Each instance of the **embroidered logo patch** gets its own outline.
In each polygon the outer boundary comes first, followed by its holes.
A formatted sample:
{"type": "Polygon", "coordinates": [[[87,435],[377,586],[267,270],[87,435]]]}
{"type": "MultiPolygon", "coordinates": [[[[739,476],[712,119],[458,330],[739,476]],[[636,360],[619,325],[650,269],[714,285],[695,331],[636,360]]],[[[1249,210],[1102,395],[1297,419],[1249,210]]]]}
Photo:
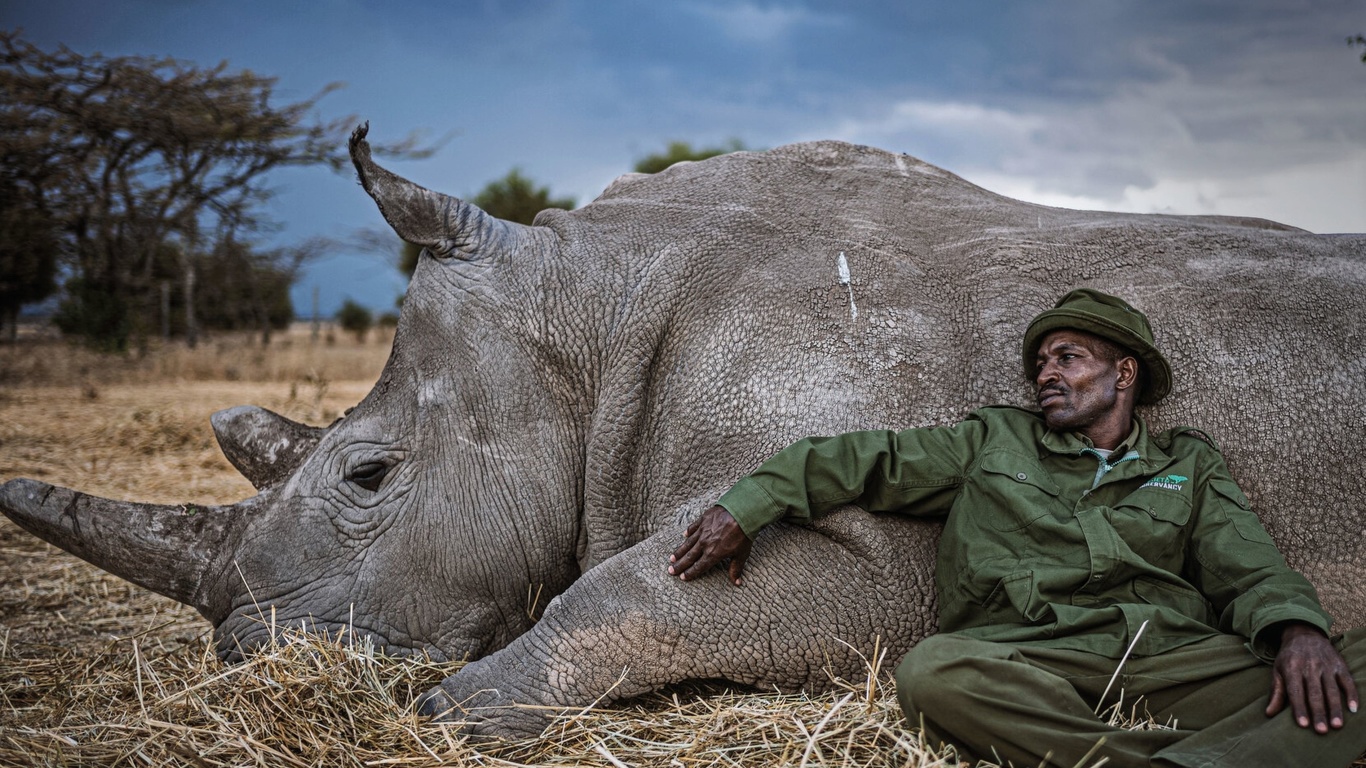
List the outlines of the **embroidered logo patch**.
{"type": "Polygon", "coordinates": [[[1146,482],[1142,487],[1153,487],[1162,488],[1175,491],[1179,491],[1183,489],[1183,485],[1189,478],[1180,475],[1170,474],[1168,475],[1155,477],[1146,482]]]}

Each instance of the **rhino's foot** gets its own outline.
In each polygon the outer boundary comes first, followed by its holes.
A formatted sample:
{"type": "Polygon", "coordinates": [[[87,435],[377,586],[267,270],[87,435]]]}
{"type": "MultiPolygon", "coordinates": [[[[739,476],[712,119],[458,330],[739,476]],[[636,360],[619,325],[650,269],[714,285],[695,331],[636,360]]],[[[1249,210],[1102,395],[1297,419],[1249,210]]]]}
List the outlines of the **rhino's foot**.
{"type": "Polygon", "coordinates": [[[456,725],[460,733],[477,741],[510,742],[539,737],[550,722],[550,713],[547,709],[518,703],[498,689],[483,689],[471,692],[457,680],[457,674],[418,697],[414,704],[420,716],[432,718],[436,722],[456,725]]]}

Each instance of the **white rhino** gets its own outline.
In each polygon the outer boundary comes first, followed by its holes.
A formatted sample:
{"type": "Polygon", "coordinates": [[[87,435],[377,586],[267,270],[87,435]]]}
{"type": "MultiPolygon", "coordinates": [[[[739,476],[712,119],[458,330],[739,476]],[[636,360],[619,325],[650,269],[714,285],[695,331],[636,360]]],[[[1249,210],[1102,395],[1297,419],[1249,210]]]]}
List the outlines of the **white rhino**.
{"type": "Polygon", "coordinates": [[[212,422],[223,449],[260,494],[225,507],[160,506],[104,500],[30,480],[11,480],[0,489],[0,509],[29,531],[131,581],[194,606],[213,623],[221,656],[231,660],[267,640],[273,623],[330,632],[349,627],[387,651],[475,659],[420,702],[425,711],[467,718],[474,732],[506,737],[539,732],[549,711],[506,704],[578,707],[692,679],[717,678],[760,686],[819,688],[832,672],[857,676],[876,643],[899,655],[936,627],[932,569],[938,525],[847,509],[808,527],[779,524],[759,535],[741,588],[719,573],[685,584],[665,572],[685,525],[742,475],[785,444],[809,434],[948,423],[985,404],[1029,402],[1018,342],[1027,320],[1070,288],[1087,285],[1123,296],[1148,313],[1177,375],[1174,395],[1142,413],[1158,426],[1197,424],[1222,441],[1228,462],[1290,561],[1315,583],[1340,630],[1366,621],[1366,475],[1353,466],[1366,427],[1366,235],[1321,236],[1263,220],[1072,211],[1009,200],[908,156],[834,142],[814,142],[675,166],[654,176],[626,175],[582,210],[545,210],[530,228],[494,219],[468,203],[420,188],[373,164],[362,127],[350,147],[362,183],[399,235],[426,248],[409,288],[391,357],[375,389],[345,418],[325,429],[306,427],[250,406],[217,413],[212,422]]]}

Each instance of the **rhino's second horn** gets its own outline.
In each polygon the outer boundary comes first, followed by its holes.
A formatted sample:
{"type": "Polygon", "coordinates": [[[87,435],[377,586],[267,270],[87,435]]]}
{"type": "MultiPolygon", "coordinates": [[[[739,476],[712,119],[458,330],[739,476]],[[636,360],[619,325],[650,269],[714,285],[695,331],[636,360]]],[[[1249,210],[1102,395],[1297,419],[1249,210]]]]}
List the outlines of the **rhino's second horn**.
{"type": "Polygon", "coordinates": [[[298,423],[263,408],[252,406],[239,406],[214,413],[211,418],[212,427],[225,456],[258,490],[275,485],[287,478],[317,445],[327,429],[298,423]]]}

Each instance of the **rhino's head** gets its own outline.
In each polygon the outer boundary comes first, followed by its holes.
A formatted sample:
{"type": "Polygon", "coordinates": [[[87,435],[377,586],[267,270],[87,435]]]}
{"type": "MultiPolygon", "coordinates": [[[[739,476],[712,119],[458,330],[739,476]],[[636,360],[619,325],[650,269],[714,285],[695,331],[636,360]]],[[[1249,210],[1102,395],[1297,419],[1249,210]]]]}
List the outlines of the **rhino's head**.
{"type": "Polygon", "coordinates": [[[591,376],[562,377],[546,357],[588,355],[539,304],[545,293],[569,289],[574,277],[552,274],[560,236],[547,227],[524,227],[493,218],[472,205],[420,188],[372,164],[362,128],[352,138],[352,154],[363,185],[400,236],[427,248],[407,295],[391,356],[375,389],[343,419],[326,429],[303,426],[259,408],[241,407],[215,414],[213,426],[226,455],[260,492],[254,498],[224,507],[164,506],[111,501],[28,480],[12,480],[0,489],[0,508],[25,529],[117,575],[192,606],[215,624],[220,653],[229,658],[269,638],[273,628],[301,626],[330,634],[346,629],[392,652],[424,650],[439,658],[477,657],[502,646],[534,623],[538,609],[579,575],[582,433],[591,376]]]}

